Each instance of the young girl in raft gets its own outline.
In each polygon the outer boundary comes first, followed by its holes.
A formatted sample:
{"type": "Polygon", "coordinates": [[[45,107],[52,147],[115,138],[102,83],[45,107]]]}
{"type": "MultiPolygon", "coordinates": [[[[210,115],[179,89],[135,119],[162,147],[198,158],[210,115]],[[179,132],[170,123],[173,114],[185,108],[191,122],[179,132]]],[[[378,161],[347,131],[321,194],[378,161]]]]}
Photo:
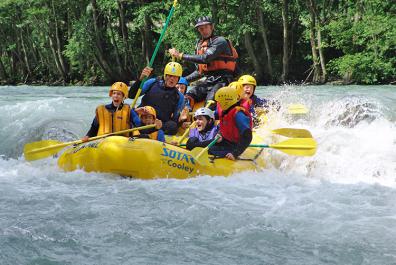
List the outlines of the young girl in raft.
{"type": "Polygon", "coordinates": [[[139,115],[141,122],[142,126],[147,125],[155,124],[156,126],[153,128],[145,129],[137,131],[139,132],[134,133],[134,137],[143,138],[147,138],[160,141],[165,143],[165,135],[163,130],[161,130],[162,124],[161,120],[156,119],[156,112],[154,108],[150,106],[144,106],[146,107],[141,107],[136,109],[136,111],[139,115]]]}
{"type": "Polygon", "coordinates": [[[217,134],[218,130],[218,126],[215,125],[215,119],[213,111],[207,108],[199,108],[194,114],[194,118],[196,122],[196,128],[191,129],[189,133],[189,138],[186,144],[186,149],[191,150],[196,147],[205,147],[209,145],[214,139],[217,134]]]}

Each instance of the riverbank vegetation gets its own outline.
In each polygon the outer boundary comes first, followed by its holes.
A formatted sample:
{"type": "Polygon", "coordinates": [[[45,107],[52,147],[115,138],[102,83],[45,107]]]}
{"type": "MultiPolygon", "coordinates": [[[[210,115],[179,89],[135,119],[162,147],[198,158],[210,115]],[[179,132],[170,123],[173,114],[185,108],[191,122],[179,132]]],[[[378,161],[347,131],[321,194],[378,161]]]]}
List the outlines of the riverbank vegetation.
{"type": "MultiPolygon", "coordinates": [[[[156,73],[160,73],[163,66],[170,59],[165,52],[169,47],[175,47],[184,52],[193,53],[197,34],[193,26],[196,16],[211,15],[216,23],[216,32],[229,38],[235,45],[240,56],[239,63],[241,72],[254,74],[261,84],[298,83],[323,83],[339,79],[346,83],[371,84],[396,82],[396,6],[393,1],[371,0],[227,0],[200,1],[196,0],[180,0],[172,19],[154,66],[156,73]]],[[[0,84],[108,84],[115,81],[128,81],[136,79],[142,68],[147,65],[171,5],[173,1],[143,0],[132,1],[120,0],[2,0],[0,4],[0,84]]],[[[194,69],[193,65],[185,64],[186,74],[194,69]]]]}

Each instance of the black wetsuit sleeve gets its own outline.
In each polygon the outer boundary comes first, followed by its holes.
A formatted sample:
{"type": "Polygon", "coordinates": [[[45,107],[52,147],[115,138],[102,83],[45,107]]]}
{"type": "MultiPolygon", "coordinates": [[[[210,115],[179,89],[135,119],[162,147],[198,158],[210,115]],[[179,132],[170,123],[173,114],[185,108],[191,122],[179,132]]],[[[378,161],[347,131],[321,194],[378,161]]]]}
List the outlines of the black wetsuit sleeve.
{"type": "Polygon", "coordinates": [[[140,86],[141,82],[139,79],[138,81],[134,82],[134,84],[130,87],[128,95],[129,98],[134,99],[140,86]]]}
{"type": "Polygon", "coordinates": [[[139,138],[141,138],[150,139],[150,135],[148,134],[140,134],[134,137],[139,138]]]}
{"type": "Polygon", "coordinates": [[[250,144],[252,140],[252,130],[248,129],[246,129],[240,136],[240,140],[236,147],[232,153],[235,156],[233,157],[237,157],[241,155],[246,149],[250,144]]]}
{"type": "Polygon", "coordinates": [[[196,70],[193,72],[187,76],[186,75],[186,79],[188,82],[192,82],[200,78],[201,78],[202,75],[200,74],[198,70],[196,70]]]}
{"type": "Polygon", "coordinates": [[[227,40],[223,37],[218,37],[213,40],[210,47],[209,47],[204,54],[200,55],[183,54],[182,59],[185,61],[191,62],[199,64],[205,64],[209,63],[214,60],[222,54],[229,54],[231,53],[227,40]]]}
{"type": "Polygon", "coordinates": [[[91,137],[97,136],[99,127],[99,124],[96,117],[95,117],[92,122],[91,127],[87,133],[86,136],[91,137]]]}
{"type": "Polygon", "coordinates": [[[191,150],[195,148],[196,147],[206,147],[210,144],[213,139],[212,140],[202,141],[201,143],[197,137],[190,137],[187,142],[186,144],[186,148],[189,150],[191,150]]]}

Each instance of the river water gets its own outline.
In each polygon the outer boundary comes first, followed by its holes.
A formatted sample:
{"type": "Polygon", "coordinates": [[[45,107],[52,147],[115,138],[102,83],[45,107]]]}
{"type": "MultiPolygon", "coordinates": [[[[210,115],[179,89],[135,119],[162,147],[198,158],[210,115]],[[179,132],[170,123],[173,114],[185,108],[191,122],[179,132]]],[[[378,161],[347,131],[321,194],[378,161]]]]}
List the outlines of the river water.
{"type": "Polygon", "coordinates": [[[57,168],[56,157],[27,163],[22,156],[23,144],[43,139],[73,140],[85,134],[93,118],[95,107],[99,104],[110,102],[106,87],[55,87],[8,86],[0,88],[0,232],[0,264],[371,264],[396,264],[396,86],[381,86],[259,87],[257,93],[265,97],[278,99],[284,107],[290,103],[302,103],[311,110],[306,116],[292,116],[280,111],[271,126],[309,129],[318,143],[318,153],[312,157],[293,157],[274,150],[270,151],[271,166],[259,172],[246,172],[226,178],[203,176],[186,180],[167,179],[146,181],[121,178],[110,174],[87,173],[80,171],[65,173],[57,168]]]}

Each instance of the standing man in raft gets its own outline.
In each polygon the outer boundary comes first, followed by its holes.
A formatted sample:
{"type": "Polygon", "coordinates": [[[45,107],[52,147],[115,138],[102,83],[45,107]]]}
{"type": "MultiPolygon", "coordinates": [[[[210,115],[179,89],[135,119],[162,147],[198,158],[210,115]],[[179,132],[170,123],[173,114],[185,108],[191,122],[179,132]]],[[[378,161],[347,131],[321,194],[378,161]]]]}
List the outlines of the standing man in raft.
{"type": "Polygon", "coordinates": [[[169,49],[169,53],[174,57],[184,61],[195,63],[197,67],[195,71],[186,77],[187,81],[190,83],[203,77],[205,79],[197,85],[193,87],[188,91],[186,96],[189,98],[191,107],[194,107],[195,103],[204,101],[213,100],[215,94],[218,89],[227,85],[232,81],[235,74],[236,66],[238,55],[230,41],[221,36],[216,36],[214,33],[214,25],[211,18],[206,16],[197,19],[195,26],[201,37],[197,42],[194,56],[180,52],[174,48],[169,49]]]}

